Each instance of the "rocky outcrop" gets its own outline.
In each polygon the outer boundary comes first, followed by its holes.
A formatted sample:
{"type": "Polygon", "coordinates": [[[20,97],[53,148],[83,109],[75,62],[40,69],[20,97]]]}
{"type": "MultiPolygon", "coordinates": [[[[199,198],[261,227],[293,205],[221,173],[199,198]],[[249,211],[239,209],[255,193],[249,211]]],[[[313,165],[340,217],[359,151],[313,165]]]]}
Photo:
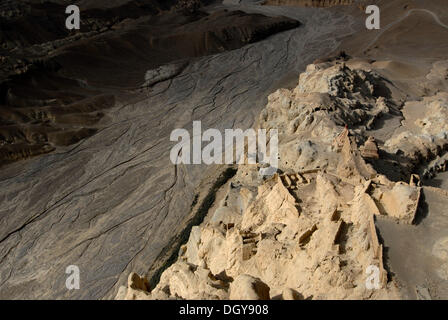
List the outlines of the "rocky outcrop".
{"type": "Polygon", "coordinates": [[[232,300],[269,300],[269,287],[259,279],[245,274],[237,276],[235,280],[231,283],[230,287],[230,291],[229,298],[232,300]]]}
{"type": "Polygon", "coordinates": [[[281,89],[270,95],[267,107],[262,112],[259,120],[260,126],[269,129],[278,127],[281,141],[279,149],[282,156],[280,160],[280,168],[284,171],[291,169],[295,171],[336,166],[339,159],[333,151],[342,147],[343,143],[342,135],[336,145],[331,146],[345,125],[357,130],[366,130],[374,126],[375,121],[384,115],[397,109],[396,105],[390,98],[389,90],[380,76],[373,71],[357,70],[352,70],[346,66],[344,62],[333,63],[310,64],[305,72],[300,75],[299,84],[294,90],[281,89]]]}
{"type": "Polygon", "coordinates": [[[161,291],[170,298],[261,299],[400,299],[400,292],[395,282],[390,279],[384,265],[383,248],[376,231],[375,218],[379,216],[405,224],[413,223],[419,203],[421,188],[415,183],[394,182],[378,172],[364,158],[371,159],[372,149],[379,158],[377,145],[373,148],[371,138],[361,149],[362,133],[380,117],[396,107],[381,77],[374,72],[351,68],[340,62],[310,65],[300,77],[299,85],[293,90],[282,89],[270,95],[268,104],[260,117],[258,126],[268,130],[279,127],[280,171],[268,179],[257,179],[258,165],[241,165],[227,192],[226,201],[212,213],[209,220],[193,228],[189,239],[176,262],[162,274],[161,282],[147,293],[153,299],[161,298],[161,291]],[[189,274],[179,279],[179,270],[189,274]],[[376,279],[369,278],[370,272],[376,272],[376,279]]]}
{"type": "Polygon", "coordinates": [[[377,145],[374,137],[370,136],[360,150],[361,150],[361,155],[365,158],[371,158],[378,159],[379,157],[378,151],[378,147],[377,145]]]}
{"type": "Polygon", "coordinates": [[[448,92],[440,92],[433,96],[423,98],[422,101],[412,101],[405,105],[405,118],[404,125],[396,131],[396,134],[385,142],[384,147],[391,154],[400,156],[411,170],[418,170],[423,177],[428,178],[438,171],[443,170],[447,162],[448,134],[448,92]]]}

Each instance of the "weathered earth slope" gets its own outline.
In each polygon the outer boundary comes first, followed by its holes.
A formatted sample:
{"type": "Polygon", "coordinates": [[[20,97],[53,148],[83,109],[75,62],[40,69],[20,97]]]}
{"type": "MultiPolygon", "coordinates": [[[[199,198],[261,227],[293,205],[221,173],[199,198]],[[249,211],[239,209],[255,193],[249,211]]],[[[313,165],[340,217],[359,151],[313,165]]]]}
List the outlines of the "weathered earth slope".
{"type": "MultiPolygon", "coordinates": [[[[213,168],[210,175],[204,166],[185,167],[172,165],[169,159],[171,130],[178,128],[191,128],[192,120],[202,120],[203,129],[249,128],[265,104],[268,93],[289,82],[311,61],[336,47],[340,36],[351,33],[352,18],[338,13],[309,8],[282,9],[269,9],[271,15],[286,16],[302,22],[302,27],[274,35],[265,40],[235,50],[197,59],[186,65],[172,76],[147,88],[129,90],[116,95],[116,104],[101,121],[101,126],[96,134],[73,145],[36,158],[11,164],[0,171],[0,216],[0,298],[68,298],[77,299],[114,297],[119,285],[124,284],[130,271],[146,273],[156,261],[163,266],[165,262],[159,256],[174,237],[182,232],[195,212],[190,211],[196,194],[200,205],[213,184],[200,185],[205,178],[215,181],[220,172],[213,168]],[[81,290],[68,291],[65,286],[65,268],[70,265],[78,265],[81,272],[81,290]]],[[[142,69],[138,84],[144,87],[146,70],[142,69]]],[[[254,5],[254,10],[262,13],[264,9],[254,5]]]]}
{"type": "Polygon", "coordinates": [[[130,1],[119,6],[106,9],[82,9],[82,24],[79,32],[71,32],[65,28],[64,15],[65,7],[59,4],[47,3],[33,5],[24,3],[10,2],[2,4],[0,22],[2,26],[0,33],[3,47],[0,51],[0,63],[2,67],[0,73],[0,166],[8,163],[53,151],[58,148],[70,146],[92,135],[102,128],[101,120],[115,104],[116,95],[125,90],[138,88],[145,77],[147,81],[142,85],[150,86],[179,74],[189,59],[240,48],[247,44],[262,40],[273,34],[300,26],[299,21],[282,17],[268,17],[258,14],[249,14],[239,11],[231,12],[221,11],[210,14],[197,10],[192,11],[178,10],[165,11],[171,6],[153,1],[137,2],[130,1]],[[174,61],[180,61],[176,66],[163,66],[174,61]],[[145,74],[145,70],[161,68],[152,73],[145,74]]]}

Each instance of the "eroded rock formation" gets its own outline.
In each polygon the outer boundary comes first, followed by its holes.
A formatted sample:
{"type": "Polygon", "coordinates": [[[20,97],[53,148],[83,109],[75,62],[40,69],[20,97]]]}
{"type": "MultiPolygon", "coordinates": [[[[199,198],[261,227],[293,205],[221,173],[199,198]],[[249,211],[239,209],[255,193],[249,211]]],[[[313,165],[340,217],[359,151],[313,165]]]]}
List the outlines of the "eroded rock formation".
{"type": "MultiPolygon", "coordinates": [[[[182,248],[177,261],[164,271],[157,286],[149,290],[122,287],[117,298],[170,299],[302,299],[399,299],[402,293],[384,266],[383,247],[377,234],[375,219],[380,216],[403,224],[413,224],[420,200],[421,189],[418,176],[412,175],[411,182],[393,181],[377,171],[370,161],[379,161],[382,152],[373,138],[363,136],[381,116],[399,111],[399,105],[394,99],[384,78],[370,68],[351,68],[341,61],[311,64],[300,77],[299,85],[293,90],[281,89],[270,95],[268,104],[260,116],[258,126],[267,130],[279,128],[280,171],[270,178],[263,179],[258,175],[259,165],[242,165],[227,186],[226,195],[219,205],[201,225],[193,228],[188,241],[182,248]],[[377,282],[369,285],[368,274],[373,269],[378,270],[377,282]]],[[[442,95],[423,101],[431,106],[423,120],[417,121],[428,136],[440,134],[440,128],[426,129],[428,123],[440,121],[440,127],[444,122],[442,95]]],[[[398,136],[383,145],[386,149],[396,145],[400,149],[408,144],[398,143],[402,137],[398,136]]]]}

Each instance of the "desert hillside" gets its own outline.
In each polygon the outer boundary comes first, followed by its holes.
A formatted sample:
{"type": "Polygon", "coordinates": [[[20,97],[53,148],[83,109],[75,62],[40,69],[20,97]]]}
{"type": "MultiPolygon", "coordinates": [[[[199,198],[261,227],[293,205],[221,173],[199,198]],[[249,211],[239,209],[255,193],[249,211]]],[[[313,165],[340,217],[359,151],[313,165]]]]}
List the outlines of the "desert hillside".
{"type": "Polygon", "coordinates": [[[381,11],[381,29],[366,30],[364,1],[195,1],[123,0],[79,1],[82,17],[80,30],[68,31],[64,26],[66,0],[5,1],[0,4],[0,299],[442,299],[448,298],[447,255],[448,242],[448,176],[446,172],[448,131],[448,8],[444,0],[375,0],[381,11]],[[172,132],[182,128],[192,133],[194,122],[201,121],[202,130],[251,129],[278,130],[278,166],[268,176],[266,164],[217,165],[172,163],[172,132]],[[80,290],[66,290],[66,267],[77,265],[82,279],[80,290]],[[378,271],[374,287],[366,285],[369,272],[378,271]]]}
{"type": "Polygon", "coordinates": [[[271,18],[260,15],[221,11],[211,14],[198,10],[199,5],[193,6],[187,1],[181,1],[170,6],[166,3],[146,0],[124,2],[118,6],[104,9],[92,8],[83,11],[82,25],[79,33],[56,27],[65,23],[64,17],[60,14],[66,7],[62,4],[48,2],[32,4],[10,1],[2,4],[3,14],[0,21],[3,25],[0,32],[3,48],[0,52],[2,67],[0,74],[0,115],[0,165],[28,158],[74,144],[95,133],[102,127],[101,122],[106,112],[115,105],[114,89],[132,90],[167,79],[181,72],[185,65],[184,60],[234,49],[265,38],[272,34],[299,26],[300,22],[284,18],[271,18]],[[179,62],[173,67],[163,67],[173,61],[179,62]],[[151,70],[162,67],[155,72],[145,74],[145,70],[151,70]],[[147,82],[142,84],[141,79],[147,77],[147,82]]]}

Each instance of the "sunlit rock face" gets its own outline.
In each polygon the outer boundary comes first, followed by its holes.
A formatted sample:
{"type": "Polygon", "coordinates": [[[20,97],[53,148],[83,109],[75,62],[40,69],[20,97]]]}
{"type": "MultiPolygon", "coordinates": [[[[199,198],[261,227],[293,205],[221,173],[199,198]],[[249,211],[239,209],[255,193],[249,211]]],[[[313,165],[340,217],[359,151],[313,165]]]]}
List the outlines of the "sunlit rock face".
{"type": "MultiPolygon", "coordinates": [[[[242,299],[247,296],[257,299],[394,299],[410,298],[429,299],[437,292],[444,293],[445,263],[425,274],[442,282],[440,286],[429,289],[419,284],[419,277],[408,277],[393,250],[392,264],[384,255],[384,241],[379,234],[388,238],[388,249],[401,246],[402,236],[409,241],[415,237],[427,239],[423,253],[418,242],[408,253],[419,267],[440,259],[446,237],[439,224],[444,221],[445,209],[433,208],[448,200],[446,190],[423,185],[419,178],[436,175],[446,170],[446,123],[446,60],[437,61],[417,80],[420,87],[432,86],[433,94],[403,103],[403,82],[390,80],[383,75],[405,70],[404,65],[388,61],[351,60],[344,53],[338,58],[326,59],[308,66],[300,76],[297,86],[291,89],[280,89],[269,95],[267,104],[260,114],[256,128],[279,129],[279,172],[271,178],[260,179],[258,165],[241,166],[224,191],[225,195],[203,223],[193,228],[189,239],[179,252],[178,260],[162,274],[161,280],[154,289],[144,290],[144,299],[197,299],[202,284],[215,282],[215,288],[206,296],[210,299],[242,299]],[[434,216],[421,225],[423,201],[428,201],[434,216]],[[400,125],[385,127],[381,121],[395,117],[400,120],[400,125]],[[378,271],[377,284],[371,283],[368,276],[373,269],[378,271]],[[179,267],[190,271],[181,279],[177,278],[179,267]],[[201,284],[197,284],[196,269],[204,274],[201,284]],[[391,267],[402,272],[393,276],[389,273],[391,267]],[[176,289],[183,282],[183,290],[176,289]],[[382,138],[379,144],[374,136],[382,138]]],[[[132,288],[122,286],[117,300],[132,292],[132,288]]]]}
{"type": "Polygon", "coordinates": [[[374,221],[379,216],[406,225],[414,223],[422,188],[403,182],[394,182],[378,172],[364,158],[356,141],[362,138],[362,131],[370,127],[396,105],[385,81],[375,71],[349,67],[344,60],[309,65],[301,75],[298,86],[291,90],[281,89],[270,95],[267,106],[260,115],[258,126],[268,130],[282,126],[279,138],[280,148],[281,172],[268,179],[256,180],[258,165],[241,166],[228,185],[225,196],[219,207],[209,213],[211,217],[200,225],[193,228],[188,241],[180,250],[178,260],[163,273],[155,289],[133,294],[133,287],[122,288],[117,298],[136,299],[144,293],[143,299],[243,299],[247,297],[254,299],[398,299],[402,297],[396,282],[390,280],[383,263],[383,247],[379,240],[374,221]],[[377,283],[369,283],[365,274],[377,269],[377,283]],[[344,123],[354,130],[344,129],[344,123]],[[309,141],[307,145],[298,142],[309,141]]]}

